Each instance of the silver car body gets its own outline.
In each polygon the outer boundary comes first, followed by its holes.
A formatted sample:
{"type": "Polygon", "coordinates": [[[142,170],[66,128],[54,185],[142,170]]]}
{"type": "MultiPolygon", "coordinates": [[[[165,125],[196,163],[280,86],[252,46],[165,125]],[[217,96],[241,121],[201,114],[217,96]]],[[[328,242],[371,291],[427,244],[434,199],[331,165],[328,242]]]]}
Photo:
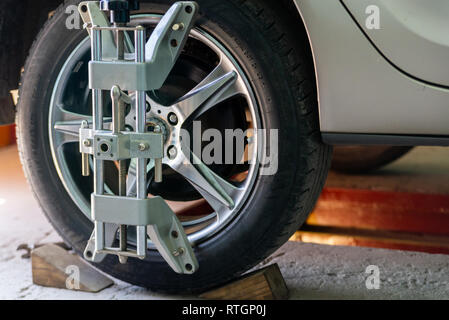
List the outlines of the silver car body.
{"type": "Polygon", "coordinates": [[[448,145],[449,139],[449,1],[445,0],[424,1],[420,0],[294,0],[307,30],[314,59],[319,100],[320,122],[324,140],[330,143],[363,143],[407,145],[448,145]],[[378,10],[379,29],[368,28],[367,21],[370,17],[373,4],[378,10]]]}

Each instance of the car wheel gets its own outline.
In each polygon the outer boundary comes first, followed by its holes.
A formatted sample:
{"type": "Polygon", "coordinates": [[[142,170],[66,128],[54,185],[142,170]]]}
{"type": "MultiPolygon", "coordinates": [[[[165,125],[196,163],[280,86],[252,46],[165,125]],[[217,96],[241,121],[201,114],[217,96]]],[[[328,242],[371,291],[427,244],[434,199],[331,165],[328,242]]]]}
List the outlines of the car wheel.
{"type": "MultiPolygon", "coordinates": [[[[129,259],[127,264],[119,264],[116,257],[108,257],[96,267],[119,279],[157,291],[173,293],[198,292],[225,282],[249,269],[275,251],[299,228],[313,208],[325,181],[330,164],[331,147],[322,143],[319,127],[316,91],[312,60],[306,34],[297,18],[279,4],[267,1],[240,1],[200,0],[200,16],[180,57],[163,88],[149,94],[149,99],[158,100],[161,105],[180,98],[218,69],[237,72],[239,92],[214,107],[200,118],[203,129],[257,129],[255,136],[247,141],[245,154],[254,159],[233,165],[212,165],[207,168],[235,187],[233,209],[223,208],[199,191],[180,174],[169,168],[164,168],[164,182],[159,185],[149,184],[149,193],[159,195],[167,200],[198,205],[196,214],[184,216],[177,210],[199,262],[199,270],[193,275],[180,275],[173,272],[157,251],[149,247],[146,260],[129,259]],[[274,170],[265,175],[260,153],[270,154],[277,163],[269,163],[274,170]],[[253,146],[264,141],[261,151],[253,146]],[[270,139],[277,133],[277,142],[270,139]]],[[[24,170],[33,192],[50,222],[62,237],[77,253],[82,254],[93,228],[90,218],[89,196],[92,191],[92,178],[81,177],[81,157],[79,153],[77,132],[82,120],[88,119],[90,114],[90,94],[87,82],[87,63],[90,59],[89,44],[85,30],[68,30],[65,26],[65,6],[79,2],[67,1],[44,27],[34,44],[23,75],[17,119],[19,148],[24,170]]],[[[151,30],[174,1],[141,1],[141,10],[133,14],[133,21],[151,30]]],[[[116,193],[116,168],[110,165],[105,174],[105,189],[112,193],[116,193]]],[[[133,245],[133,234],[129,234],[129,246],[133,245]]]]}

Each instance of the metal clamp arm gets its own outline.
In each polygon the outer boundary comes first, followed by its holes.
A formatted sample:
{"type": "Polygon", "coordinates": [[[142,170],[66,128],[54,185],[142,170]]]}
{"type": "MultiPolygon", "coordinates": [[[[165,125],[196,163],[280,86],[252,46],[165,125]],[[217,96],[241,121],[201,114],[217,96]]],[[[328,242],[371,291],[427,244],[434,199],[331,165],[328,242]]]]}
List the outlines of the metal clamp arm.
{"type": "MultiPolygon", "coordinates": [[[[187,40],[189,34],[194,23],[198,9],[198,5],[194,2],[176,2],[163,17],[151,35],[145,46],[145,62],[138,63],[127,61],[91,61],[89,64],[89,85],[91,89],[96,89],[109,90],[112,86],[117,85],[123,90],[136,91],[147,91],[161,88],[168,76],[180,54],[187,40]]],[[[106,32],[105,28],[93,27],[93,29],[100,29],[106,32]]]]}
{"type": "Polygon", "coordinates": [[[157,82],[152,85],[159,89],[163,84],[178,58],[187,40],[189,34],[194,24],[199,7],[196,2],[188,1],[175,3],[163,17],[151,35],[146,45],[146,60],[149,64],[153,65],[158,69],[153,71],[159,73],[159,78],[157,82]]]}

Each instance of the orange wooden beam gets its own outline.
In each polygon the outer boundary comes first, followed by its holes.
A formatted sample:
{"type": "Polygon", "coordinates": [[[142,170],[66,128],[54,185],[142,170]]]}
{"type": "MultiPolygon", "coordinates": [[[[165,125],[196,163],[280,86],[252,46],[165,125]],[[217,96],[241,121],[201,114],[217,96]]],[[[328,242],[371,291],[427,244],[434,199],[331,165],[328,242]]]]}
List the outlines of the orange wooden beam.
{"type": "Polygon", "coordinates": [[[449,236],[449,195],[398,192],[332,188],[325,188],[313,212],[307,221],[307,225],[372,230],[384,230],[404,232],[436,234],[449,236]]]}

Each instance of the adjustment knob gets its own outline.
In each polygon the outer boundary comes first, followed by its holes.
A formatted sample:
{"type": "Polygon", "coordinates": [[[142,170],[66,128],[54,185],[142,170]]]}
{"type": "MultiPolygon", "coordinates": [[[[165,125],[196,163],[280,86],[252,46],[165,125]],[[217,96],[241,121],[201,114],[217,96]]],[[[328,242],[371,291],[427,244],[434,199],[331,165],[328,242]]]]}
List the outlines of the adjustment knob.
{"type": "Polygon", "coordinates": [[[101,0],[100,3],[100,9],[104,11],[110,11],[110,21],[113,25],[115,23],[120,24],[124,24],[130,22],[130,11],[139,9],[139,0],[101,0]]]}

